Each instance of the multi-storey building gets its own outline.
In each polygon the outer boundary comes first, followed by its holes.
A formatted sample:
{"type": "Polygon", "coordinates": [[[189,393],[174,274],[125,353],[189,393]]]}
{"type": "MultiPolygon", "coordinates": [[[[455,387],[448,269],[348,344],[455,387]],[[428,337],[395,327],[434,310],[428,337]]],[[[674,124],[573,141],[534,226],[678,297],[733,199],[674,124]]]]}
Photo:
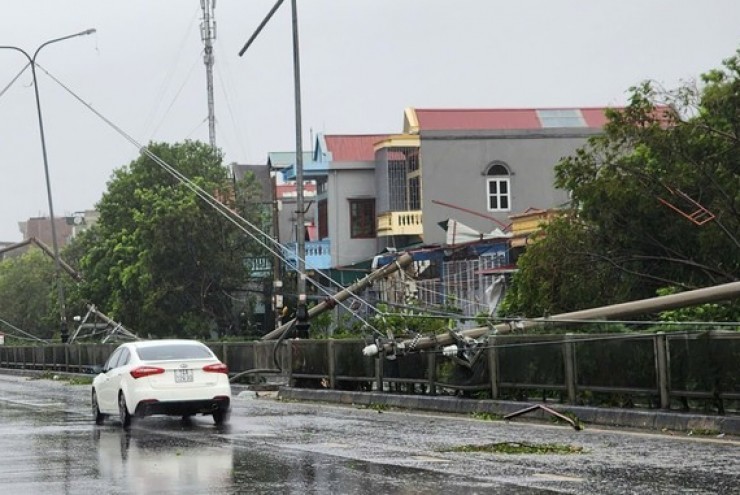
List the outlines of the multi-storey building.
{"type": "MultiPolygon", "coordinates": [[[[425,261],[441,259],[439,254],[429,254],[435,247],[448,255],[451,248],[472,240],[488,240],[483,248],[479,243],[468,253],[486,261],[465,276],[470,281],[481,275],[496,276],[496,266],[508,265],[512,217],[535,210],[550,211],[569,203],[568,192],[554,188],[554,167],[563,158],[572,154],[592,136],[600,133],[606,119],[603,108],[533,109],[410,109],[404,112],[403,133],[382,135],[318,135],[309,160],[304,160],[304,179],[317,183],[316,242],[328,249],[330,256],[310,266],[310,250],[307,243],[307,266],[332,272],[334,280],[350,281],[356,277],[337,277],[337,272],[355,269],[379,253],[390,250],[424,246],[425,261]]],[[[294,164],[283,169],[286,179],[295,180],[294,164]]],[[[444,285],[445,268],[437,267],[437,282],[444,285]]],[[[476,284],[484,287],[488,282],[481,279],[476,284]]]]}

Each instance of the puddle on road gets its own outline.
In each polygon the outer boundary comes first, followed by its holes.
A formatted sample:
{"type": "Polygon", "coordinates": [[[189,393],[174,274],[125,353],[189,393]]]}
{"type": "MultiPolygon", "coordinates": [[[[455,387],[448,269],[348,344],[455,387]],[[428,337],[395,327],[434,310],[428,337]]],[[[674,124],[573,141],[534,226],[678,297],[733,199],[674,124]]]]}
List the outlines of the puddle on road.
{"type": "Polygon", "coordinates": [[[421,465],[430,461],[426,456],[390,465],[337,457],[330,452],[353,449],[353,445],[337,442],[314,444],[320,451],[285,450],[278,446],[262,447],[257,440],[240,433],[238,440],[226,433],[222,434],[201,422],[184,425],[169,418],[144,420],[126,433],[114,420],[101,427],[96,427],[85,417],[74,423],[66,422],[63,414],[13,408],[13,417],[0,413],[7,429],[15,429],[25,441],[18,442],[18,436],[0,436],[0,449],[14,451],[0,468],[4,491],[8,493],[102,493],[143,494],[148,493],[179,494],[226,493],[347,493],[366,495],[381,493],[396,494],[457,493],[460,489],[471,492],[502,485],[486,480],[455,479],[423,469],[421,465]]]}

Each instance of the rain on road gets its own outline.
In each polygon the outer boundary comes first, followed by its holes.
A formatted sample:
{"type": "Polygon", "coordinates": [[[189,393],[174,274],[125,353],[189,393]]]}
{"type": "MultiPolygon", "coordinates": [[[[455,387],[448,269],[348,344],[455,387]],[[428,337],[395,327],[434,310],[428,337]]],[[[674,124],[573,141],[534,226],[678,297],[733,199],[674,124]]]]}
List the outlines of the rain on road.
{"type": "Polygon", "coordinates": [[[88,410],[89,386],[0,373],[0,479],[4,493],[83,494],[87,493],[116,494],[175,493],[179,494],[264,493],[418,494],[425,493],[682,493],[740,493],[740,443],[738,439],[598,430],[591,427],[579,433],[565,426],[476,420],[466,417],[375,410],[343,406],[291,403],[243,395],[234,399],[231,423],[218,429],[210,418],[199,417],[186,424],[176,418],[154,417],[137,421],[129,432],[124,432],[117,421],[110,418],[102,428],[94,425],[88,410]],[[496,454],[446,451],[449,447],[507,441],[561,444],[584,448],[579,454],[496,454]]]}

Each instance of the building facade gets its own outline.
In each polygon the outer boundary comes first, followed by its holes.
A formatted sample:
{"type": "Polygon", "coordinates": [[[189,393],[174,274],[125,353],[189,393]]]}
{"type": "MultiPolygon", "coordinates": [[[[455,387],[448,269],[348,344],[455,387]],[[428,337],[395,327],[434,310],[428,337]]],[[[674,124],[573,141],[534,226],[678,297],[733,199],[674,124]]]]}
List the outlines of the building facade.
{"type": "MultiPolygon", "coordinates": [[[[513,270],[512,242],[526,243],[526,232],[513,239],[513,222],[543,217],[532,212],[546,212],[548,219],[569,202],[568,192],[554,188],[556,164],[585,144],[589,138],[599,134],[606,121],[604,108],[533,109],[409,109],[404,112],[403,132],[399,134],[347,135],[318,135],[309,160],[304,160],[304,179],[314,181],[317,189],[316,235],[307,244],[307,267],[330,272],[335,280],[352,281],[355,277],[337,276],[337,272],[370,270],[370,259],[376,267],[394,259],[381,254],[405,249],[418,254],[418,262],[413,271],[416,280],[412,298],[436,304],[446,304],[448,293],[459,303],[469,304],[464,312],[474,314],[484,299],[488,308],[493,305],[486,292],[497,293],[501,276],[513,270]],[[315,239],[331,253],[320,263],[310,264],[311,244],[315,239]]],[[[295,168],[295,164],[282,168],[286,180],[295,180],[295,168]]],[[[396,302],[410,295],[394,295],[396,302]]]]}

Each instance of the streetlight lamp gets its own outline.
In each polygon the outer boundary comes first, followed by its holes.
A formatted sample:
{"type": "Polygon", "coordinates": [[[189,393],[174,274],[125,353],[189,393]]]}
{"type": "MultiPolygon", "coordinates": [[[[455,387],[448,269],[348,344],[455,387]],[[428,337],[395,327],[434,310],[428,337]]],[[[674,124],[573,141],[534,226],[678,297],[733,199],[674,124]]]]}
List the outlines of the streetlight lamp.
{"type": "Polygon", "coordinates": [[[0,49],[8,49],[17,51],[24,55],[28,61],[31,67],[35,96],[38,118],[43,160],[52,235],[52,242],[55,265],[55,276],[57,280],[60,316],[60,336],[63,343],[67,343],[68,335],[66,316],[64,288],[61,277],[61,264],[58,245],[53,204],[45,137],[39,93],[36,71],[36,58],[41,50],[48,45],[79,36],[89,35],[95,33],[96,29],[88,29],[81,32],[50,40],[40,45],[31,57],[25,50],[18,47],[12,46],[0,46],[0,49]]]}

